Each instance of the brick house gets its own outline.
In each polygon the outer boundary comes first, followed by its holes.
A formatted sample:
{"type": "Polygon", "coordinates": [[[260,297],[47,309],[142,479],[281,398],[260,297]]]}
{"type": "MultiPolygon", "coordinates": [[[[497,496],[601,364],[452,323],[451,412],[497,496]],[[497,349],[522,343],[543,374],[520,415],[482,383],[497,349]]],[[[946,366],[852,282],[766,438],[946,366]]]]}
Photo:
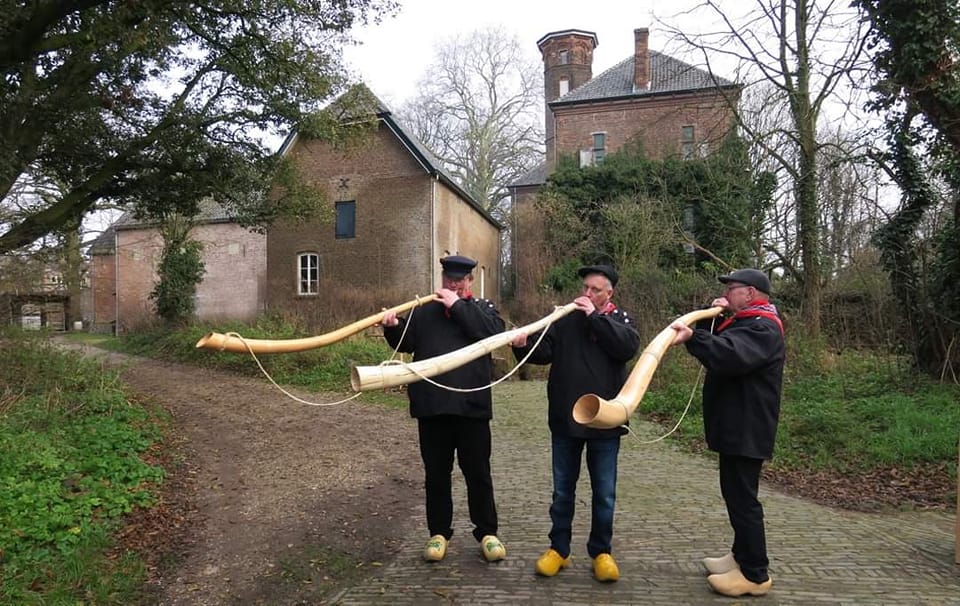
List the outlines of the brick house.
{"type": "MultiPolygon", "coordinates": [[[[357,319],[432,292],[440,285],[440,256],[460,253],[479,260],[474,285],[475,294],[495,299],[499,296],[500,234],[502,226],[447,174],[435,157],[394,119],[390,110],[363,86],[364,93],[375,103],[376,131],[361,144],[345,151],[331,144],[290,134],[280,151],[297,164],[302,177],[325,192],[333,219],[304,222],[277,222],[260,235],[241,227],[216,203],[204,201],[191,237],[202,243],[206,273],[197,289],[196,314],[199,319],[251,319],[264,310],[292,313],[318,327],[357,319]]],[[[163,244],[158,229],[126,214],[91,245],[92,330],[122,332],[153,320],[152,292],[163,244]]]]}
{"type": "MultiPolygon", "coordinates": [[[[734,126],[734,114],[729,105],[739,100],[739,85],[649,48],[649,29],[634,29],[634,53],[596,77],[592,73],[593,52],[599,43],[595,33],[576,29],[550,32],[537,41],[544,65],[546,155],[543,162],[510,186],[515,215],[532,216],[531,211],[524,209],[524,203],[532,200],[563,157],[574,158],[582,167],[602,162],[605,155],[627,146],[638,147],[650,158],[662,158],[675,154],[686,158],[706,155],[715,149],[734,126]]],[[[537,227],[515,224],[512,236],[518,297],[525,287],[537,284],[543,268],[524,267],[523,260],[536,257],[525,253],[525,247],[537,246],[524,241],[524,232],[537,227]]]]}
{"type": "Polygon", "coordinates": [[[374,105],[366,110],[376,114],[376,129],[356,148],[346,152],[327,143],[291,134],[283,145],[283,153],[294,162],[304,176],[326,193],[335,220],[302,224],[278,222],[267,230],[268,307],[273,310],[287,310],[318,324],[329,323],[330,315],[359,318],[432,292],[441,285],[439,258],[449,254],[463,254],[478,260],[474,286],[475,294],[496,300],[499,296],[500,224],[447,174],[437,159],[395,119],[391,111],[363,85],[359,85],[374,105]]]}
{"type": "MultiPolygon", "coordinates": [[[[136,219],[131,213],[126,213],[90,245],[90,280],[92,295],[91,330],[97,332],[122,332],[149,323],[155,319],[153,302],[149,295],[158,279],[156,271],[163,248],[162,238],[156,226],[136,219]]],[[[264,310],[266,275],[266,235],[244,229],[228,215],[223,207],[210,200],[204,200],[190,236],[202,244],[205,273],[196,293],[196,317],[205,320],[230,319],[251,319],[264,310]]]]}

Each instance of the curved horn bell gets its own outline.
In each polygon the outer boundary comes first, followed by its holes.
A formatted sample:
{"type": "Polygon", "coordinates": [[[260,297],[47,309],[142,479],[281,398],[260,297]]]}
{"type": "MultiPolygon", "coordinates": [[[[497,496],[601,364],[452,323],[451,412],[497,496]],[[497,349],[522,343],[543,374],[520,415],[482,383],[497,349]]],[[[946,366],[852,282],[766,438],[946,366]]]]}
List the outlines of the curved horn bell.
{"type": "MultiPolygon", "coordinates": [[[[638,406],[663,355],[673,342],[676,332],[668,326],[659,333],[642,352],[634,368],[616,397],[612,400],[608,401],[594,394],[585,394],[574,403],[573,414],[575,422],[592,428],[603,429],[618,427],[626,423],[638,406]]],[[[688,325],[700,320],[715,317],[723,312],[723,307],[714,307],[707,309],[694,311],[677,318],[688,325]]]]}

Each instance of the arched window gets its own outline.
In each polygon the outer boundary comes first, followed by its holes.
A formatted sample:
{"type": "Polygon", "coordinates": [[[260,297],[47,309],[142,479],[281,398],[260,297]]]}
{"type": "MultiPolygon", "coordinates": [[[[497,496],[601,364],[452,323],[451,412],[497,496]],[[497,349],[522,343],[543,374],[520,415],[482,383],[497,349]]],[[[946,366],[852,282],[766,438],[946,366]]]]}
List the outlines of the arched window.
{"type": "Polygon", "coordinates": [[[298,295],[317,295],[319,292],[319,255],[315,253],[300,253],[298,256],[298,295]]]}

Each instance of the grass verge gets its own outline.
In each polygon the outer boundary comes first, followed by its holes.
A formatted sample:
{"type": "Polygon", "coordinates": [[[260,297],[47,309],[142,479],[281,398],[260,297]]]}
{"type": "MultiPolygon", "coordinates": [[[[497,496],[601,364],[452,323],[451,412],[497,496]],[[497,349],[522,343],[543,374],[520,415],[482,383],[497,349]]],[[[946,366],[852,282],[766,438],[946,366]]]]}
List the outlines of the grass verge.
{"type": "Polygon", "coordinates": [[[113,544],[112,534],[124,514],[151,504],[155,487],[163,480],[163,469],[145,461],[144,456],[159,439],[166,420],[159,413],[127,401],[116,374],[103,372],[99,365],[74,354],[56,351],[39,335],[8,333],[0,336],[0,348],[4,361],[0,371],[0,508],[0,604],[136,604],[144,577],[144,563],[131,553],[111,558],[106,555],[113,544]]]}
{"type": "MultiPolygon", "coordinates": [[[[769,468],[784,478],[802,474],[813,478],[824,474],[852,478],[869,478],[870,482],[904,483],[899,493],[904,496],[912,490],[935,490],[939,494],[915,495],[919,503],[954,507],[957,476],[958,428],[960,424],[960,385],[940,383],[912,371],[904,360],[892,356],[860,351],[830,357],[828,370],[801,373],[787,366],[775,452],[769,468]],[[932,485],[924,480],[935,475],[950,480],[932,485]]],[[[675,355],[664,360],[637,414],[672,428],[690,401],[686,416],[674,436],[692,450],[703,450],[702,407],[699,388],[693,389],[699,368],[690,356],[675,355]]],[[[877,490],[892,493],[895,487],[881,485],[877,490]]]]}

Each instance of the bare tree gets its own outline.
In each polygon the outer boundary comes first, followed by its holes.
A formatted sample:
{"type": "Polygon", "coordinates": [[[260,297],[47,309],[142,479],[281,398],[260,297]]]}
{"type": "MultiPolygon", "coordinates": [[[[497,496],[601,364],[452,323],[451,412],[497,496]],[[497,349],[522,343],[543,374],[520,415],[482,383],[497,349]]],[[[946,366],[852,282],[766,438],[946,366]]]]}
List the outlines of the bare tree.
{"type": "Polygon", "coordinates": [[[807,0],[755,0],[750,11],[743,15],[734,15],[717,0],[704,0],[694,12],[713,16],[720,25],[718,30],[692,36],[672,27],[674,37],[698,49],[709,69],[722,60],[735,62],[745,89],[762,84],[771,87],[788,110],[790,121],[784,128],[763,131],[731,101],[743,133],[790,178],[800,267],[787,267],[801,286],[804,302],[802,314],[804,329],[809,337],[819,338],[822,276],[818,160],[824,144],[818,139],[818,122],[827,103],[838,99],[854,73],[863,68],[865,37],[856,11],[849,8],[846,2],[807,0]]]}
{"type": "Polygon", "coordinates": [[[506,224],[509,186],[542,159],[543,149],[541,66],[532,55],[525,53],[517,38],[501,28],[491,27],[445,41],[437,47],[435,60],[420,79],[418,96],[404,105],[398,113],[404,121],[468,192],[496,217],[506,224]]]}

